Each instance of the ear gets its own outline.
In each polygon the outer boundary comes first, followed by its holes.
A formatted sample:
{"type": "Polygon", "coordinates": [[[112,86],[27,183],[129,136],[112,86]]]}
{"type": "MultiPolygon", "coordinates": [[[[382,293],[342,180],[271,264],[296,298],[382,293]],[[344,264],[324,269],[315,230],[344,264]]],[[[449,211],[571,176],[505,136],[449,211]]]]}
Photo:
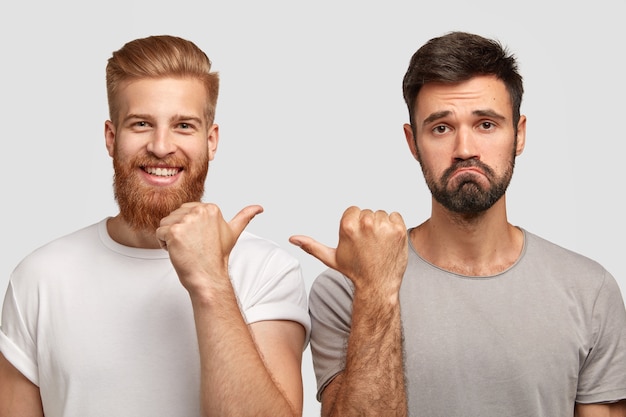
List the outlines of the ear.
{"type": "Polygon", "coordinates": [[[412,128],[410,124],[404,124],[403,127],[406,140],[411,152],[415,159],[419,161],[418,151],[417,149],[416,140],[414,136],[412,128]]]}
{"type": "Polygon", "coordinates": [[[525,147],[526,133],[526,116],[521,115],[518,123],[517,130],[517,139],[516,156],[519,156],[523,151],[525,147]]]}
{"type": "Polygon", "coordinates": [[[108,151],[109,156],[113,157],[114,153],[115,144],[116,130],[114,125],[111,121],[107,120],[104,127],[105,141],[106,147],[108,151]]]}
{"type": "Polygon", "coordinates": [[[209,155],[209,160],[212,161],[214,157],[217,150],[219,139],[219,127],[217,124],[213,124],[209,129],[207,139],[209,155]]]}

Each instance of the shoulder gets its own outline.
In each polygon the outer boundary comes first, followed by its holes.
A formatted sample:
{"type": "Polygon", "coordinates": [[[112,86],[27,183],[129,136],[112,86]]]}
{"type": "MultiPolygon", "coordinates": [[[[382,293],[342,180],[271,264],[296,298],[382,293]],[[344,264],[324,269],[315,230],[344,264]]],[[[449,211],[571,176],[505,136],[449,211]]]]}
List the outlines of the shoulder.
{"type": "Polygon", "coordinates": [[[318,291],[342,289],[350,293],[354,292],[354,286],[351,280],[340,272],[331,268],[328,268],[316,277],[312,285],[312,290],[318,291]]]}
{"type": "Polygon", "coordinates": [[[99,240],[99,229],[102,222],[98,222],[74,231],[54,239],[42,246],[36,249],[24,259],[36,256],[44,256],[51,253],[56,253],[60,251],[75,250],[85,249],[85,243],[99,240]]]}
{"type": "Polygon", "coordinates": [[[588,274],[598,274],[602,275],[606,272],[603,266],[596,261],[584,255],[547,240],[523,229],[525,237],[525,241],[524,256],[528,256],[534,261],[540,262],[546,267],[559,268],[568,271],[576,271],[588,274]]]}
{"type": "Polygon", "coordinates": [[[251,292],[256,293],[263,293],[272,289],[277,293],[281,291],[292,291],[303,292],[305,287],[300,262],[286,250],[272,241],[244,231],[238,240],[229,257],[229,271],[233,284],[240,295],[251,292]]]}
{"type": "Polygon", "coordinates": [[[351,280],[344,275],[334,269],[328,268],[316,277],[311,287],[309,296],[310,302],[310,307],[313,309],[323,305],[334,310],[342,308],[350,308],[354,292],[354,286],[351,280]]]}
{"type": "Polygon", "coordinates": [[[233,248],[233,252],[238,251],[253,251],[270,252],[277,249],[280,250],[281,248],[278,244],[270,240],[251,233],[244,230],[241,234],[236,243],[235,247],[233,248]]]}
{"type": "Polygon", "coordinates": [[[562,286],[570,291],[576,292],[580,297],[594,299],[601,292],[619,290],[616,280],[600,263],[586,256],[549,241],[525,230],[526,241],[523,255],[517,265],[521,271],[527,274],[534,274],[544,280],[549,280],[556,285],[562,286]]]}
{"type": "Polygon", "coordinates": [[[93,248],[98,240],[98,223],[97,223],[57,238],[34,250],[23,258],[12,271],[9,282],[15,297],[26,300],[33,299],[33,294],[38,294],[46,288],[54,287],[60,280],[75,275],[69,272],[82,267],[76,264],[84,266],[93,261],[93,248]]]}
{"type": "Polygon", "coordinates": [[[307,340],[310,329],[310,320],[308,315],[306,291],[300,263],[297,259],[284,249],[272,241],[244,231],[231,252],[229,260],[229,273],[233,287],[238,297],[239,303],[248,323],[267,320],[287,320],[301,323],[306,330],[307,340]]]}
{"type": "Polygon", "coordinates": [[[34,250],[22,259],[22,261],[15,267],[14,274],[24,271],[41,268],[52,269],[55,265],[67,263],[68,257],[78,256],[93,247],[93,243],[99,241],[98,234],[98,227],[99,223],[96,223],[57,238],[34,250]]]}
{"type": "Polygon", "coordinates": [[[231,252],[230,261],[231,266],[238,266],[242,263],[246,265],[253,265],[257,268],[265,266],[282,264],[286,265],[299,266],[299,261],[282,247],[270,240],[245,231],[243,231],[231,252]]]}

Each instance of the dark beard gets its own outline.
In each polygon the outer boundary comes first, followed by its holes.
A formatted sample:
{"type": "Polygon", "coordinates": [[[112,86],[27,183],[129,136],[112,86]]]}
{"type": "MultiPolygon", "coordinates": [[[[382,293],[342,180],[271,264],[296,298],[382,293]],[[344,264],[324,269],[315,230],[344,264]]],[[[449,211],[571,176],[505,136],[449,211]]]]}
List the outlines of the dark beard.
{"type": "Polygon", "coordinates": [[[186,202],[200,201],[204,193],[204,184],[208,169],[208,155],[194,168],[189,166],[183,161],[176,159],[158,160],[159,164],[165,162],[171,166],[183,167],[186,175],[181,184],[173,187],[155,187],[149,186],[140,181],[136,172],[138,166],[155,165],[156,160],[148,156],[138,157],[129,162],[121,161],[117,154],[113,157],[114,172],[114,194],[119,206],[121,216],[134,230],[154,232],[159,226],[161,220],[186,202]]]}
{"type": "Polygon", "coordinates": [[[465,160],[454,164],[445,171],[438,182],[434,180],[432,175],[422,167],[427,184],[434,199],[447,209],[453,212],[461,214],[476,214],[484,212],[493,206],[505,193],[511,180],[514,167],[514,155],[502,177],[498,177],[490,167],[476,159],[465,160]],[[474,174],[463,174],[457,179],[458,183],[453,189],[449,188],[450,177],[459,169],[466,167],[477,167],[482,170],[490,183],[490,187],[486,189],[479,183],[474,180],[474,174]]]}

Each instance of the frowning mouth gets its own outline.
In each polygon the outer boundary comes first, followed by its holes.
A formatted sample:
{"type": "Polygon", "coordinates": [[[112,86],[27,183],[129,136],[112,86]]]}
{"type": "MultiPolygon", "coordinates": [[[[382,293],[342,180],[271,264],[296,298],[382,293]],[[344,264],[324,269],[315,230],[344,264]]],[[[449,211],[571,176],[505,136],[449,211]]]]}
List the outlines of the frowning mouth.
{"type": "Polygon", "coordinates": [[[465,167],[455,170],[452,174],[452,175],[456,175],[469,173],[484,174],[480,169],[473,167],[465,167]]]}
{"type": "Polygon", "coordinates": [[[474,178],[477,176],[485,176],[489,178],[493,177],[494,173],[490,167],[480,161],[472,159],[472,160],[461,161],[449,167],[444,173],[442,177],[443,180],[448,181],[453,177],[470,178],[474,178]]]}

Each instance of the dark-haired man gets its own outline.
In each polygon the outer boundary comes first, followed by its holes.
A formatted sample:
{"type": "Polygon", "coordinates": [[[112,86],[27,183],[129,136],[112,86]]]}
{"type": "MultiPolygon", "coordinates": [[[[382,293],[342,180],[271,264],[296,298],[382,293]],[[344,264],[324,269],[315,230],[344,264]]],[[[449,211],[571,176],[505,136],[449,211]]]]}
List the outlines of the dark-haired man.
{"type": "Polygon", "coordinates": [[[513,173],[515,158],[522,153],[526,139],[526,117],[520,114],[523,88],[516,61],[498,42],[469,33],[455,32],[430,40],[413,55],[402,85],[411,123],[404,126],[407,144],[421,167],[432,196],[431,218],[407,230],[400,214],[348,208],[341,221],[337,249],[329,248],[306,236],[292,236],[291,241],[331,267],[314,281],[309,298],[313,328],[311,345],[323,417],[352,415],[436,417],[471,416],[489,417],[626,416],[626,311],[616,280],[598,263],[558,246],[508,222],[505,194],[513,173]]]}

